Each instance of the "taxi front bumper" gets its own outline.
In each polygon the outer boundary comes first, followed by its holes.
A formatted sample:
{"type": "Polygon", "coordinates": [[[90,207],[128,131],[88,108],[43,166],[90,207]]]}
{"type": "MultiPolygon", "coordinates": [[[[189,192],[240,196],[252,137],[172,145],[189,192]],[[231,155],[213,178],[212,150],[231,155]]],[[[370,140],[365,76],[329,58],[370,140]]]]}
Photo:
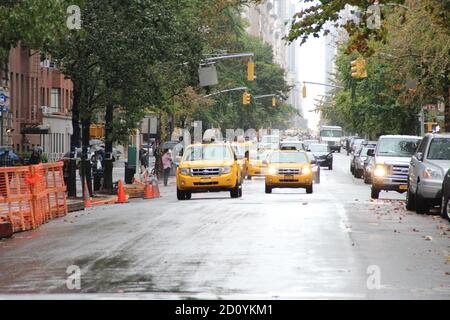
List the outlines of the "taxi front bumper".
{"type": "Polygon", "coordinates": [[[198,192],[223,191],[232,189],[236,186],[237,178],[235,174],[231,173],[218,176],[204,177],[185,176],[181,174],[177,175],[177,185],[178,189],[185,191],[198,192]]]}
{"type": "Polygon", "coordinates": [[[267,168],[262,166],[249,166],[247,175],[248,174],[250,176],[264,176],[267,168]]]}
{"type": "Polygon", "coordinates": [[[312,177],[312,173],[307,175],[295,175],[291,176],[277,175],[266,175],[265,181],[267,186],[271,187],[280,188],[304,188],[311,185],[313,180],[312,177]]]}

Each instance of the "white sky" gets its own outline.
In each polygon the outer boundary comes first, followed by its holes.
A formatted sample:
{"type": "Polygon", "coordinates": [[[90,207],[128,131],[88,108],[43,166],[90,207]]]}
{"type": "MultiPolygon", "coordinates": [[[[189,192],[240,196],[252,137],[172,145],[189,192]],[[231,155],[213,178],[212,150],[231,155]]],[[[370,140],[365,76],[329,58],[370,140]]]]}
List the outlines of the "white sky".
{"type": "MultiPolygon", "coordinates": [[[[325,40],[323,37],[317,38],[311,38],[297,50],[297,71],[300,82],[307,81],[323,83],[326,81],[325,76],[325,40]]],[[[307,98],[302,99],[302,105],[304,116],[308,121],[309,128],[314,130],[316,129],[320,119],[320,114],[313,112],[309,112],[314,109],[315,99],[320,99],[325,93],[325,87],[316,85],[306,85],[307,89],[307,98]]],[[[302,6],[306,4],[300,4],[299,1],[293,0],[296,3],[297,11],[300,11],[302,6]]],[[[309,2],[307,6],[312,5],[309,2]]]]}

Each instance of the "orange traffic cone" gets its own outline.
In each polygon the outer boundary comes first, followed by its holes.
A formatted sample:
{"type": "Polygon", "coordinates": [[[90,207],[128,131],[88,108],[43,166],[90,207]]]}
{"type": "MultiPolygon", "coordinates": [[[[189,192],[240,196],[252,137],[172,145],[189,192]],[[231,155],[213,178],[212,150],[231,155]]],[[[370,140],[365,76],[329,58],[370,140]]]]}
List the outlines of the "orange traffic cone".
{"type": "Polygon", "coordinates": [[[151,184],[147,183],[145,184],[144,199],[153,199],[155,197],[153,191],[153,186],[151,184]]]}
{"type": "Polygon", "coordinates": [[[157,180],[153,180],[153,192],[154,198],[159,198],[161,197],[159,189],[158,182],[157,180]]]}
{"type": "Polygon", "coordinates": [[[118,183],[118,189],[117,202],[115,203],[127,203],[128,201],[127,197],[126,196],[122,180],[119,180],[118,183]]]}
{"type": "Polygon", "coordinates": [[[92,206],[92,203],[87,183],[87,179],[85,179],[84,182],[84,207],[87,208],[92,206]]]}

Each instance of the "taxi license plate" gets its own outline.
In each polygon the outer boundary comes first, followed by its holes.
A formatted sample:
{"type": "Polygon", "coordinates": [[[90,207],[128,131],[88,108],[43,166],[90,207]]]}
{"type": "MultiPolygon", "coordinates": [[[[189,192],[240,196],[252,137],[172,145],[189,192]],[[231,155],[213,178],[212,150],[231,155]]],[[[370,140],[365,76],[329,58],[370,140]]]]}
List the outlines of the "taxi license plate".
{"type": "Polygon", "coordinates": [[[407,190],[408,186],[406,185],[400,185],[399,189],[402,190],[407,190]]]}
{"type": "Polygon", "coordinates": [[[292,175],[284,175],[284,178],[287,179],[292,179],[295,177],[292,175]]]}

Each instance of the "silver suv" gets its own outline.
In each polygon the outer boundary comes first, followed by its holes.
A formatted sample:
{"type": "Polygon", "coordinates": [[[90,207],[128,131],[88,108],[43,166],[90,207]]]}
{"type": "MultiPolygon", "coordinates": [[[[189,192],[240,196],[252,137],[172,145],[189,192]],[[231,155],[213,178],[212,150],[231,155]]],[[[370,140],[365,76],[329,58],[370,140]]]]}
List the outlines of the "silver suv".
{"type": "Polygon", "coordinates": [[[371,197],[378,200],[380,191],[384,190],[389,191],[396,191],[402,193],[407,191],[409,164],[412,156],[415,152],[422,137],[415,136],[395,135],[386,135],[380,137],[375,151],[369,149],[368,156],[371,157],[372,177],[371,197]]]}
{"type": "Polygon", "coordinates": [[[450,167],[450,135],[434,134],[427,134],[422,141],[416,152],[411,159],[408,181],[407,203],[405,207],[409,210],[416,210],[417,213],[425,213],[429,212],[431,206],[439,205],[441,201],[442,186],[445,175],[450,167]]]}

